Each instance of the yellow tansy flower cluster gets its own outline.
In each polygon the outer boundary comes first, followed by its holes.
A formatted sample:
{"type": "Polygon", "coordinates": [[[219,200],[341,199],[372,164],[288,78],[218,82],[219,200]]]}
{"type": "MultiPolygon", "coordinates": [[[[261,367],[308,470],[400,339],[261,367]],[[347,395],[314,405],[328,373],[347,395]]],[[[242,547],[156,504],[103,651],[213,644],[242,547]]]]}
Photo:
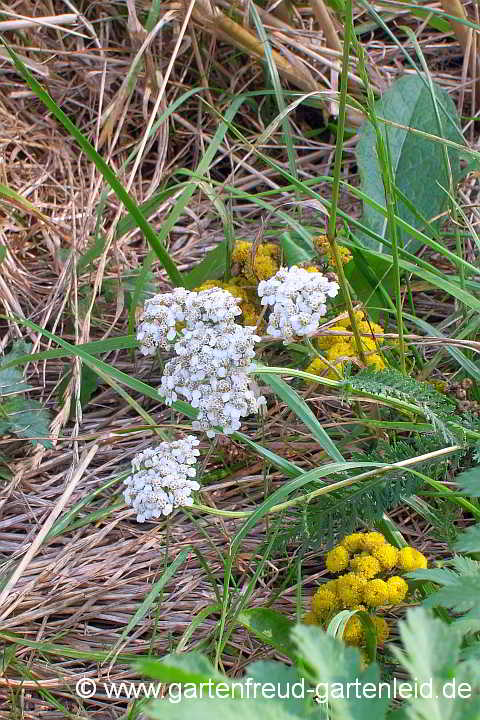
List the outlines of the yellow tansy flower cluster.
{"type": "MultiPolygon", "coordinates": [[[[357,351],[354,337],[330,334],[315,338],[315,344],[318,349],[323,351],[328,363],[319,357],[315,358],[306,369],[307,372],[318,375],[325,375],[334,379],[339,376],[333,371],[329,364],[334,366],[340,375],[343,375],[343,367],[349,359],[357,357],[357,351]]],[[[356,311],[355,315],[358,329],[361,334],[361,341],[368,365],[377,370],[385,369],[385,363],[379,351],[379,347],[384,341],[383,336],[384,330],[380,325],[366,320],[363,311],[356,311]]],[[[328,330],[336,332],[352,331],[349,317],[338,321],[328,330]]]]}
{"type": "MultiPolygon", "coordinates": [[[[324,256],[327,264],[334,268],[336,267],[334,255],[327,237],[326,235],[318,235],[313,238],[313,243],[318,252],[324,256]]],[[[350,251],[347,247],[337,244],[337,246],[342,264],[347,264],[352,258],[350,251]]]]}
{"type": "Polygon", "coordinates": [[[218,287],[227,291],[240,300],[239,305],[242,311],[241,323],[245,326],[258,326],[260,332],[264,331],[264,322],[258,323],[262,312],[262,308],[257,292],[258,283],[262,280],[266,280],[274,276],[279,268],[280,250],[278,246],[272,243],[260,244],[253,254],[253,243],[248,241],[237,241],[232,253],[232,263],[238,266],[238,273],[227,282],[219,280],[206,281],[194,289],[198,292],[214,287],[218,287]]]}
{"type": "Polygon", "coordinates": [[[253,243],[248,241],[238,241],[235,246],[232,253],[232,262],[240,264],[240,273],[251,284],[258,285],[259,281],[269,279],[274,276],[279,269],[280,265],[279,263],[280,251],[279,247],[273,243],[266,243],[258,245],[253,253],[253,243]]]}
{"type": "MultiPolygon", "coordinates": [[[[239,283],[237,278],[234,278],[228,282],[224,282],[219,280],[211,281],[207,281],[195,288],[195,291],[200,292],[214,287],[218,287],[227,291],[232,295],[240,300],[239,305],[242,312],[242,320],[241,324],[245,326],[257,326],[261,310],[252,300],[251,295],[246,288],[239,283]]],[[[259,330],[264,330],[260,326],[259,330]]]]}
{"type": "MultiPolygon", "coordinates": [[[[387,543],[383,534],[373,531],[355,533],[345,536],[340,543],[327,553],[325,559],[326,568],[333,574],[339,574],[338,578],[328,581],[319,587],[312,598],[311,610],[305,617],[304,622],[326,626],[334,614],[343,609],[363,610],[367,608],[371,613],[377,607],[402,603],[405,599],[409,588],[406,581],[398,575],[390,575],[393,569],[398,568],[399,573],[427,567],[427,560],[423,554],[414,548],[406,547],[400,550],[387,543]]],[[[355,614],[347,623],[343,636],[346,643],[360,645],[365,642],[363,627],[360,619],[355,614]]],[[[387,639],[389,631],[387,622],[382,618],[372,615],[377,634],[377,641],[380,645],[387,639]]]]}

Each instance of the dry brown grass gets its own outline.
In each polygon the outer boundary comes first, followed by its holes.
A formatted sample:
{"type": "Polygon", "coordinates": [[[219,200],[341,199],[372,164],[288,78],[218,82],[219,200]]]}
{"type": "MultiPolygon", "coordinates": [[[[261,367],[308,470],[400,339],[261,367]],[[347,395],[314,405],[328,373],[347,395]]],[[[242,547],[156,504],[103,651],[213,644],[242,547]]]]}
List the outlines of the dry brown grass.
{"type": "MultiPolygon", "coordinates": [[[[0,552],[7,571],[15,569],[59,506],[66,486],[76,479],[64,511],[95,490],[103,488],[77,516],[85,523],[40,543],[0,607],[0,633],[10,666],[0,678],[0,717],[55,720],[66,715],[38,690],[47,689],[78,718],[120,718],[127,701],[108,701],[103,691],[83,704],[74,696],[75,681],[83,676],[114,680],[136,677],[123,655],[114,663],[75,658],[60,649],[34,649],[37,642],[93,653],[109,652],[165,567],[183,548],[193,545],[209,564],[210,578],[193,552],[119,650],[124,654],[164,654],[175,647],[197,612],[214,602],[223,585],[222,557],[239,522],[205,517],[193,522],[178,512],[169,523],[139,525],[121,503],[120,484],[110,481],[126,468],[133,455],[150,440],[151,431],[119,432],[140,427],[139,418],[110,387],[102,387],[81,413],[78,406],[79,363],[71,363],[73,374],[63,406],[55,393],[66,367],[61,360],[29,367],[30,380],[53,413],[53,450],[35,449],[9,437],[0,440],[0,452],[9,458],[12,477],[1,492],[0,552]],[[75,477],[83,457],[96,443],[89,465],[75,477]],[[98,520],[89,514],[106,510],[98,520]],[[16,633],[17,642],[3,633],[16,633]]],[[[216,116],[195,96],[179,108],[143,148],[137,167],[122,169],[131,151],[141,144],[155,105],[161,112],[192,86],[209,85],[203,96],[222,113],[234,95],[265,86],[251,29],[243,22],[244,7],[239,3],[235,29],[225,14],[230,2],[162,2],[160,16],[166,23],[148,42],[136,72],[131,68],[146,36],[124,3],[103,1],[72,4],[51,0],[0,2],[1,19],[56,16],[77,11],[83,13],[74,24],[7,31],[5,37],[55,99],[115,168],[138,202],[146,201],[180,168],[195,169],[217,126],[216,116]],[[180,43],[181,26],[188,9],[193,11],[180,43]],[[125,80],[132,72],[132,88],[125,80]]],[[[126,309],[121,276],[139,268],[149,249],[136,229],[117,240],[113,231],[123,210],[111,191],[99,224],[110,244],[93,269],[78,277],[74,260],[91,245],[104,181],[5,59],[0,55],[0,181],[30,202],[37,212],[1,199],[0,241],[8,250],[0,269],[0,298],[3,314],[29,319],[72,342],[85,342],[126,333],[126,309]],[[114,300],[88,295],[89,288],[100,288],[106,278],[119,283],[114,300]]],[[[291,19],[262,12],[284,80],[303,90],[337,90],[339,51],[328,47],[318,25],[318,3],[296,6],[291,19]]],[[[391,3],[380,6],[398,15],[398,22],[413,26],[435,79],[455,97],[461,113],[476,114],[476,102],[456,38],[438,34],[391,3]]],[[[231,510],[254,508],[266,491],[263,466],[254,456],[228,442],[210,457],[207,471],[241,460],[242,468],[206,488],[204,502],[231,510]]],[[[199,190],[169,236],[169,250],[182,271],[198,262],[222,237],[222,225],[209,200],[199,190]]],[[[291,202],[276,171],[267,168],[240,143],[230,139],[222,145],[210,170],[211,177],[244,190],[277,189],[271,203],[278,206],[291,202]]],[[[320,110],[299,111],[291,116],[300,179],[331,174],[334,136],[327,131],[309,137],[323,122],[320,110]]],[[[284,406],[272,405],[266,425],[265,444],[306,469],[325,459],[284,406]],[[305,435],[305,442],[285,445],[285,435],[305,435]]],[[[368,54],[372,81],[379,92],[406,70],[400,50],[381,33],[372,30],[361,37],[368,54]]],[[[404,508],[391,515],[410,542],[438,558],[447,551],[445,544],[429,539],[429,525],[404,508]]],[[[235,633],[222,661],[232,673],[268,651],[240,629],[235,633]]],[[[255,571],[257,550],[266,533],[262,525],[249,535],[235,568],[238,587],[243,590],[255,571]]],[[[267,573],[257,585],[249,604],[262,606],[284,578],[292,559],[286,557],[269,561],[267,573]]],[[[235,232],[240,237],[254,239],[263,213],[253,205],[239,202],[232,205],[235,232]]],[[[308,402],[319,418],[340,426],[350,413],[335,397],[313,392],[308,402]]],[[[122,352],[111,352],[105,361],[154,385],[159,382],[158,371],[122,352]]],[[[14,322],[0,321],[2,350],[18,337],[30,338],[35,350],[53,348],[52,343],[14,322]]],[[[251,143],[265,127],[265,117],[244,106],[237,121],[251,143]]],[[[208,616],[184,645],[184,651],[212,641],[219,615],[208,616]]],[[[314,551],[304,559],[305,591],[308,595],[324,568],[314,551]]],[[[295,611],[295,584],[289,582],[274,605],[291,616],[295,611]]],[[[141,401],[160,424],[182,421],[159,403],[141,401]]],[[[268,139],[268,152],[288,166],[280,131],[268,139]]],[[[159,207],[151,221],[157,228],[177,198],[173,195],[159,207]]],[[[345,176],[355,182],[354,139],[346,143],[352,158],[345,162],[345,176]]],[[[168,286],[160,265],[154,262],[153,269],[158,290],[168,286]]],[[[476,179],[464,185],[464,202],[475,200],[476,179]]],[[[280,473],[269,474],[270,489],[284,481],[280,473]]],[[[138,14],[150,8],[150,0],[135,4],[138,14]]],[[[344,198],[344,207],[357,214],[360,209],[344,198]]],[[[256,438],[255,425],[246,423],[246,431],[256,438]]],[[[363,11],[357,11],[357,24],[368,19],[363,11]]],[[[433,302],[418,291],[419,304],[433,302]]],[[[330,193],[320,181],[315,189],[330,193]]]]}

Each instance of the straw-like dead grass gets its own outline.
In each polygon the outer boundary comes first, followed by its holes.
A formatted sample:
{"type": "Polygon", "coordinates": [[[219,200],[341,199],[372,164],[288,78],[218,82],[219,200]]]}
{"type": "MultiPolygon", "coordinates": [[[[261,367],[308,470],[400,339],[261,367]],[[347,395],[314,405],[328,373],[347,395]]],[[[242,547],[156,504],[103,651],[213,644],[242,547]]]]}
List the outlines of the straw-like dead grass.
{"type": "MultiPolygon", "coordinates": [[[[109,482],[125,469],[133,455],[151,439],[150,430],[121,434],[142,422],[109,386],[102,386],[81,413],[78,404],[80,364],[56,360],[29,367],[30,380],[53,413],[54,449],[34,449],[12,438],[0,439],[0,453],[8,458],[12,476],[1,492],[0,553],[10,573],[19,565],[58,505],[69,482],[76,481],[63,512],[90,493],[105,486],[80,512],[73,529],[45,540],[35,551],[0,606],[0,634],[8,667],[0,677],[0,717],[61,718],[66,716],[39,688],[47,690],[77,717],[120,718],[128,701],[110,701],[102,690],[83,704],[73,693],[78,678],[122,680],[136,677],[126,656],[150,652],[159,656],[175,648],[197,612],[216,601],[223,585],[222,558],[240,521],[199,517],[195,523],[179,512],[168,523],[139,525],[121,503],[121,484],[109,482]],[[188,545],[196,548],[119,648],[120,658],[103,661],[168,564],[188,545]],[[60,404],[58,386],[68,367],[74,373],[60,404]],[[88,467],[75,478],[83,456],[96,442],[88,467]]],[[[114,2],[72,3],[21,0],[0,4],[1,20],[83,13],[74,24],[28,26],[4,36],[67,114],[101,150],[139,203],[151,197],[180,168],[195,169],[217,127],[217,115],[193,95],[145,143],[134,174],[128,156],[141,142],[156,102],[160,113],[193,86],[205,86],[204,98],[222,113],[234,95],[266,85],[253,32],[245,20],[245,4],[239,3],[233,27],[226,2],[162,3],[157,23],[164,23],[150,38],[135,22],[134,5],[114,2]],[[193,13],[182,37],[182,24],[188,9],[193,13]]],[[[8,250],[0,269],[0,298],[3,314],[29,319],[72,342],[85,342],[126,333],[124,275],[139,268],[149,249],[136,229],[118,239],[113,233],[122,209],[110,190],[98,225],[109,242],[106,252],[78,276],[75,261],[92,245],[104,182],[3,56],[0,60],[0,183],[16,191],[31,207],[0,196],[0,241],[8,250]],[[91,287],[101,288],[108,278],[115,296],[91,298],[91,287]]],[[[320,3],[296,7],[288,23],[283,15],[261,11],[284,79],[300,90],[337,90],[339,52],[319,29],[320,3]]],[[[477,103],[460,47],[452,36],[444,37],[394,4],[378,8],[398,14],[398,22],[413,26],[436,81],[454,95],[461,112],[475,116],[477,103]]],[[[204,494],[205,503],[229,509],[253,509],[265,493],[264,467],[256,458],[228,441],[209,458],[207,470],[243,463],[220,481],[210,480],[204,494]]],[[[194,266],[222,237],[222,225],[208,198],[199,190],[170,234],[169,249],[181,270],[194,266]]],[[[223,143],[210,169],[211,178],[244,190],[277,189],[272,202],[282,206],[295,200],[281,190],[283,180],[231,137],[223,143]]],[[[323,122],[321,110],[303,110],[291,114],[298,177],[308,179],[330,174],[334,149],[328,129],[317,133],[323,122]]],[[[303,467],[311,467],[325,459],[285,407],[273,405],[266,423],[265,444],[303,467]],[[285,444],[285,436],[298,432],[306,437],[303,444],[285,444]]],[[[379,92],[406,69],[400,49],[373,27],[362,35],[373,85],[379,92]]],[[[409,541],[437,558],[445,554],[446,544],[430,539],[428,524],[404,508],[392,515],[409,541]]],[[[267,650],[241,630],[235,633],[222,660],[226,669],[235,672],[267,650]]],[[[265,529],[261,524],[250,535],[237,559],[236,579],[241,593],[254,572],[265,529]]],[[[269,560],[267,574],[257,584],[249,605],[262,606],[285,577],[292,558],[269,560]]],[[[231,208],[235,233],[254,240],[263,215],[259,209],[238,200],[231,208]]],[[[340,424],[349,414],[336,398],[310,392],[310,407],[326,422],[340,424]]],[[[155,385],[160,379],[149,363],[133,361],[126,352],[113,352],[104,360],[155,385]]],[[[37,351],[54,345],[16,322],[0,320],[2,350],[18,337],[29,338],[37,351]]],[[[256,114],[245,104],[237,121],[250,142],[266,127],[269,112],[256,114]]],[[[219,614],[211,613],[182,644],[184,650],[211,642],[219,614]]],[[[312,551],[304,561],[306,594],[322,571],[319,555],[312,551]]],[[[296,611],[294,580],[275,599],[275,607],[291,615],[296,611]]],[[[140,400],[160,424],[181,421],[162,405],[140,400]]],[[[280,130],[268,139],[270,153],[288,167],[280,130]]],[[[177,198],[166,198],[151,219],[157,228],[177,198]]],[[[155,283],[160,290],[168,286],[162,269],[154,262],[155,283]]],[[[476,180],[464,187],[464,202],[475,199],[476,180]]],[[[344,167],[350,181],[356,179],[353,152],[344,167]]],[[[279,472],[268,475],[270,490],[284,482],[279,472]]],[[[418,291],[417,301],[428,313],[432,300],[418,291]]],[[[146,0],[135,5],[137,13],[151,8],[146,0]]],[[[344,199],[344,207],[358,214],[359,209],[344,199]]],[[[371,22],[360,10],[356,22],[371,22]]],[[[245,424],[254,437],[256,426],[245,424]]],[[[319,181],[316,189],[330,193],[319,181]]],[[[444,314],[438,302],[434,314],[444,314]]],[[[335,108],[327,102],[324,114],[335,108]]],[[[352,152],[355,138],[346,144],[352,152]]]]}

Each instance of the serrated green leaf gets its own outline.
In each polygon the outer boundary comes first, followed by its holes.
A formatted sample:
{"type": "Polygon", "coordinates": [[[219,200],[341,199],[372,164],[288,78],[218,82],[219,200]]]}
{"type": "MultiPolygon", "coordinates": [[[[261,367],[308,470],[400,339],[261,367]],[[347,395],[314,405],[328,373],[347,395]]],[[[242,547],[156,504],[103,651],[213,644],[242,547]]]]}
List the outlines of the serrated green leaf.
{"type": "MultiPolygon", "coordinates": [[[[429,219],[436,217],[444,211],[448,203],[449,180],[445,166],[441,145],[403,129],[382,124],[382,118],[435,135],[439,134],[434,103],[428,88],[419,75],[405,75],[395,81],[377,102],[375,108],[381,130],[390,150],[394,183],[423,216],[429,219]]],[[[361,130],[356,155],[364,192],[385,207],[384,187],[376,152],[375,129],[367,122],[361,130]]],[[[437,100],[445,138],[458,143],[464,143],[458,127],[458,118],[453,102],[445,91],[434,84],[434,89],[437,100]]],[[[362,222],[383,237],[388,237],[387,219],[365,203],[362,222]]],[[[397,214],[416,228],[422,227],[418,217],[399,198],[397,208],[397,214]]],[[[460,158],[458,150],[448,150],[454,184],[460,179],[460,158]]],[[[411,252],[415,252],[421,244],[398,227],[400,241],[411,252]]],[[[360,238],[364,245],[379,251],[383,251],[383,246],[363,233],[360,238]]]]}
{"type": "Polygon", "coordinates": [[[473,677],[468,666],[459,664],[462,636],[459,629],[431,616],[424,608],[408,609],[406,620],[398,623],[403,645],[403,651],[392,645],[392,652],[408,671],[419,687],[426,683],[427,692],[418,692],[409,701],[408,717],[413,719],[446,720],[457,720],[469,718],[468,704],[455,692],[448,698],[445,693],[446,685],[455,678],[457,688],[460,682],[470,682],[473,688],[473,677]]]}
{"type": "Polygon", "coordinates": [[[210,678],[215,679],[227,679],[215,670],[209,659],[194,651],[184,655],[172,653],[165,656],[160,660],[152,658],[143,658],[135,664],[136,669],[142,674],[163,682],[200,683],[207,682],[210,678]]]}
{"type": "Polygon", "coordinates": [[[162,720],[211,720],[220,714],[222,720],[292,720],[296,717],[284,710],[281,704],[272,700],[258,699],[248,700],[248,704],[241,703],[236,699],[225,698],[225,694],[216,697],[212,692],[213,697],[183,700],[177,704],[165,700],[155,701],[144,708],[147,717],[162,720]]]}
{"type": "Polygon", "coordinates": [[[10,351],[0,360],[0,396],[15,393],[23,392],[32,389],[32,386],[24,382],[23,373],[19,370],[12,368],[8,368],[2,367],[9,363],[16,360],[22,356],[28,355],[31,349],[31,344],[23,341],[14,342],[10,351]]]}
{"type": "Polygon", "coordinates": [[[454,549],[458,552],[472,553],[473,552],[480,552],[480,524],[476,524],[463,532],[459,535],[454,545],[454,549]]]}
{"type": "Polygon", "coordinates": [[[480,497],[480,465],[479,465],[457,475],[455,479],[456,484],[461,488],[462,494],[472,497],[480,497]]]}
{"type": "Polygon", "coordinates": [[[359,650],[347,647],[341,642],[315,627],[296,626],[292,632],[292,639],[296,643],[299,653],[304,660],[309,678],[313,685],[317,686],[317,696],[322,706],[327,700],[331,715],[336,720],[381,720],[385,717],[388,704],[388,697],[365,697],[360,693],[348,692],[349,684],[357,682],[378,684],[380,678],[378,665],[374,663],[362,671],[360,664],[360,655],[359,650]]]}
{"type": "Polygon", "coordinates": [[[5,432],[12,433],[25,438],[31,439],[34,445],[38,442],[46,448],[52,448],[51,442],[45,439],[37,440],[33,440],[33,438],[42,437],[48,437],[49,433],[50,415],[40,402],[19,396],[14,396],[5,401],[0,404],[1,415],[0,416],[0,433],[5,432]]]}
{"type": "MultiPolygon", "coordinates": [[[[454,577],[449,575],[444,587],[429,595],[423,602],[425,607],[432,608],[439,606],[453,610],[457,614],[462,616],[454,621],[453,625],[461,625],[463,631],[480,631],[480,609],[478,602],[480,595],[480,563],[474,575],[470,566],[465,573],[455,573],[454,577]]],[[[437,572],[435,576],[427,576],[427,571],[422,571],[423,579],[443,582],[437,572]]],[[[419,577],[419,570],[414,573],[408,573],[408,577],[419,577]]]]}

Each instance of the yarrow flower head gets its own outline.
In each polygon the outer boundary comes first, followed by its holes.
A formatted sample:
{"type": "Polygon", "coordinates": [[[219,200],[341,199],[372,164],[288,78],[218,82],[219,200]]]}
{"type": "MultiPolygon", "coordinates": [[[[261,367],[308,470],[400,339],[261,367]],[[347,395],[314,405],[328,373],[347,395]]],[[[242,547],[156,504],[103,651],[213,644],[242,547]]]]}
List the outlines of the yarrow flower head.
{"type": "Polygon", "coordinates": [[[171,405],[180,395],[198,409],[197,419],[191,424],[194,429],[205,430],[210,437],[215,435],[214,426],[220,426],[225,434],[230,434],[240,428],[240,418],[258,411],[265,402],[263,397],[257,397],[252,390],[248,375],[255,353],[254,346],[261,338],[255,334],[255,327],[243,327],[235,322],[236,316],[240,315],[239,300],[222,288],[213,287],[199,292],[190,292],[182,288],[177,288],[171,293],[156,296],[147,302],[137,333],[143,354],[153,354],[157,348],[166,348],[172,344],[176,356],[166,363],[160,389],[167,405],[171,405]],[[184,326],[177,337],[176,322],[181,322],[184,326]]]}
{"type": "Polygon", "coordinates": [[[258,286],[258,292],[262,305],[272,307],[266,332],[271,336],[290,341],[296,336],[307,336],[319,330],[320,320],[327,312],[327,298],[333,298],[337,295],[339,288],[338,283],[330,280],[320,272],[313,273],[293,265],[289,268],[283,267],[270,279],[261,281],[258,286]]]}
{"type": "Polygon", "coordinates": [[[173,442],[163,442],[156,447],[151,447],[137,454],[132,461],[132,473],[125,481],[126,488],[124,492],[125,501],[137,511],[137,519],[140,523],[150,519],[169,515],[175,507],[192,505],[193,501],[190,493],[200,488],[199,483],[193,479],[197,473],[194,466],[200,453],[197,447],[200,441],[195,437],[191,435],[173,442]]]}

